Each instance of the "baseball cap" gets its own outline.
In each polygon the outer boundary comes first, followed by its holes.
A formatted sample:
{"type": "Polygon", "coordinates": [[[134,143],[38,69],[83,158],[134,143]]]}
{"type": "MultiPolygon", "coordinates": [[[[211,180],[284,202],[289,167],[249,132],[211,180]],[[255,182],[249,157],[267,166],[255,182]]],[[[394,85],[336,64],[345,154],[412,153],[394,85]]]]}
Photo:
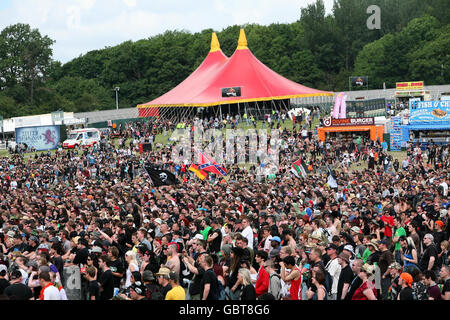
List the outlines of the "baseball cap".
{"type": "Polygon", "coordinates": [[[347,250],[348,251],[353,255],[355,254],[354,251],[353,246],[351,245],[345,245],[343,249],[343,250],[347,250]]]}
{"type": "Polygon", "coordinates": [[[281,239],[277,236],[273,237],[269,240],[271,241],[275,241],[279,243],[281,243],[281,239]]]}
{"type": "Polygon", "coordinates": [[[360,228],[356,226],[354,226],[350,229],[353,233],[354,232],[358,234],[361,232],[360,228]]]}
{"type": "Polygon", "coordinates": [[[379,244],[383,244],[387,245],[388,244],[387,240],[383,239],[379,240],[376,242],[379,244]]]}
{"type": "Polygon", "coordinates": [[[158,224],[162,224],[162,219],[158,218],[157,218],[153,221],[158,224]]]}
{"type": "Polygon", "coordinates": [[[179,281],[179,274],[175,272],[170,272],[169,277],[169,279],[174,281],[177,282],[179,281]]]}
{"type": "Polygon", "coordinates": [[[197,234],[193,237],[195,238],[193,239],[204,240],[203,236],[200,234],[197,234]]]}
{"type": "Polygon", "coordinates": [[[329,244],[329,246],[325,249],[327,250],[331,249],[338,250],[339,248],[338,246],[333,243],[329,244]]]}
{"type": "Polygon", "coordinates": [[[144,296],[146,293],[146,287],[142,282],[138,281],[137,281],[131,285],[130,288],[131,289],[135,291],[138,295],[144,296]]]}
{"type": "Polygon", "coordinates": [[[8,270],[7,266],[3,264],[0,264],[0,272],[4,271],[7,272],[8,270]]]}
{"type": "Polygon", "coordinates": [[[153,273],[149,270],[145,270],[142,277],[143,281],[153,281],[154,279],[153,273]]]}
{"type": "Polygon", "coordinates": [[[43,243],[39,245],[37,249],[40,250],[45,251],[49,251],[49,246],[46,244],[43,243]]]}

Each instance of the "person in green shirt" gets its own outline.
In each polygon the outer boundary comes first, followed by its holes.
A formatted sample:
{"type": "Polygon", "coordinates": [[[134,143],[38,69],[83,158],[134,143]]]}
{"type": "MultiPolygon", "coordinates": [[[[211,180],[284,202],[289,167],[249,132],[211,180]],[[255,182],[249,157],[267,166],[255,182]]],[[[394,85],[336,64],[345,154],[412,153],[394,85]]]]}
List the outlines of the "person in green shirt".
{"type": "Polygon", "coordinates": [[[205,241],[206,240],[208,239],[209,232],[213,229],[209,225],[210,222],[208,218],[202,219],[201,226],[203,229],[203,230],[199,232],[201,233],[205,241]]]}
{"type": "Polygon", "coordinates": [[[400,237],[402,236],[406,236],[406,232],[404,228],[402,226],[402,222],[400,217],[396,217],[394,220],[395,231],[394,234],[393,241],[395,244],[395,249],[394,253],[395,261],[401,264],[402,263],[401,254],[401,248],[400,237]]]}
{"type": "Polygon", "coordinates": [[[364,236],[363,244],[367,247],[363,253],[362,257],[361,257],[365,264],[367,261],[369,257],[373,252],[378,251],[378,247],[374,245],[371,242],[371,237],[369,236],[364,236]]]}

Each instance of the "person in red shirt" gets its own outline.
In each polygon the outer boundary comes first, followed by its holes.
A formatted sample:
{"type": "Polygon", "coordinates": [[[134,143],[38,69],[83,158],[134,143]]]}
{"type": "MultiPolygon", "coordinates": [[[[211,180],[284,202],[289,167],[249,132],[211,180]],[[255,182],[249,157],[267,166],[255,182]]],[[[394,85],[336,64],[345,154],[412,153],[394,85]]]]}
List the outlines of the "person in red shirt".
{"type": "Polygon", "coordinates": [[[391,216],[390,215],[389,210],[384,210],[384,213],[381,219],[383,222],[385,226],[384,230],[384,234],[388,241],[388,247],[390,247],[392,240],[393,233],[392,229],[394,226],[394,218],[391,216]]]}
{"type": "Polygon", "coordinates": [[[375,285],[372,281],[374,277],[375,271],[375,267],[366,263],[361,269],[358,275],[362,282],[360,286],[353,295],[352,300],[377,300],[377,293],[375,285]]]}
{"type": "Polygon", "coordinates": [[[257,278],[255,285],[256,295],[258,297],[263,294],[268,292],[270,276],[265,269],[264,266],[265,260],[266,262],[268,258],[268,254],[266,251],[262,250],[258,250],[255,255],[255,260],[259,267],[257,278]]]}
{"type": "Polygon", "coordinates": [[[295,264],[295,259],[291,256],[287,256],[279,263],[281,267],[280,275],[282,280],[286,283],[290,283],[290,300],[302,300],[302,295],[301,285],[302,279],[301,271],[295,264]],[[286,272],[286,268],[292,271],[287,275],[286,272]]]}

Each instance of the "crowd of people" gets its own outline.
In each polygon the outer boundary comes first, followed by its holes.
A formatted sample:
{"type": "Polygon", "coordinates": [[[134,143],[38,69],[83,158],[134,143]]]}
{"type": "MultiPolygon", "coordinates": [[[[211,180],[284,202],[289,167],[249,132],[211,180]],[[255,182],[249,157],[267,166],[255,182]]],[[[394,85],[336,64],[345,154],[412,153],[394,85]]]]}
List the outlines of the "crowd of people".
{"type": "Polygon", "coordinates": [[[363,137],[348,144],[333,138],[320,142],[311,127],[297,124],[293,130],[281,129],[280,162],[276,173],[264,175],[257,164],[249,166],[228,165],[226,177],[211,174],[203,181],[188,169],[190,164],[171,164],[172,144],[162,145],[155,143],[155,136],[176,129],[176,123],[165,122],[129,123],[122,129],[119,147],[105,137],[98,146],[79,151],[67,150],[37,154],[31,157],[12,155],[0,159],[0,299],[66,300],[74,296],[74,289],[82,300],[356,300],[450,300],[448,170],[450,166],[447,146],[423,150],[413,145],[408,146],[407,157],[400,162],[393,160],[380,144],[363,137]],[[143,167],[148,163],[175,173],[181,183],[155,188],[143,167]],[[308,164],[307,176],[298,178],[291,171],[292,164],[300,158],[308,164]],[[154,143],[151,151],[137,153],[134,149],[138,140],[154,143]],[[79,287],[68,281],[69,270],[76,270],[70,277],[79,275],[79,287]],[[329,184],[330,175],[334,176],[337,187],[329,184]],[[432,152],[434,161],[424,157],[432,152]]]}

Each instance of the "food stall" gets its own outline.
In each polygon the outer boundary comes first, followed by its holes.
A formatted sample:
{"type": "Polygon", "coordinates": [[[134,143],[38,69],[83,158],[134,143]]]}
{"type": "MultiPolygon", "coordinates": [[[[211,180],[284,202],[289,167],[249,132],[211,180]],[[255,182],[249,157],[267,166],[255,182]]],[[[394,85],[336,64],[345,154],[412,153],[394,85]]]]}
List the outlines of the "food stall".
{"type": "Polygon", "coordinates": [[[397,108],[402,108],[399,106],[403,105],[403,108],[408,108],[410,104],[415,102],[422,101],[428,101],[431,99],[430,92],[424,88],[424,81],[415,81],[411,82],[397,82],[396,84],[395,101],[397,108]]]}
{"type": "Polygon", "coordinates": [[[333,119],[329,118],[324,120],[324,126],[317,129],[318,137],[320,141],[325,141],[329,137],[334,137],[338,138],[342,141],[351,141],[357,137],[366,137],[374,141],[378,140],[383,143],[384,125],[377,125],[374,117],[368,117],[366,118],[353,118],[333,119]]]}
{"type": "Polygon", "coordinates": [[[405,127],[409,130],[410,141],[422,143],[420,144],[425,147],[428,143],[433,142],[436,144],[448,144],[450,141],[450,100],[444,100],[442,101],[424,101],[413,103],[410,107],[409,125],[405,127]]]}

